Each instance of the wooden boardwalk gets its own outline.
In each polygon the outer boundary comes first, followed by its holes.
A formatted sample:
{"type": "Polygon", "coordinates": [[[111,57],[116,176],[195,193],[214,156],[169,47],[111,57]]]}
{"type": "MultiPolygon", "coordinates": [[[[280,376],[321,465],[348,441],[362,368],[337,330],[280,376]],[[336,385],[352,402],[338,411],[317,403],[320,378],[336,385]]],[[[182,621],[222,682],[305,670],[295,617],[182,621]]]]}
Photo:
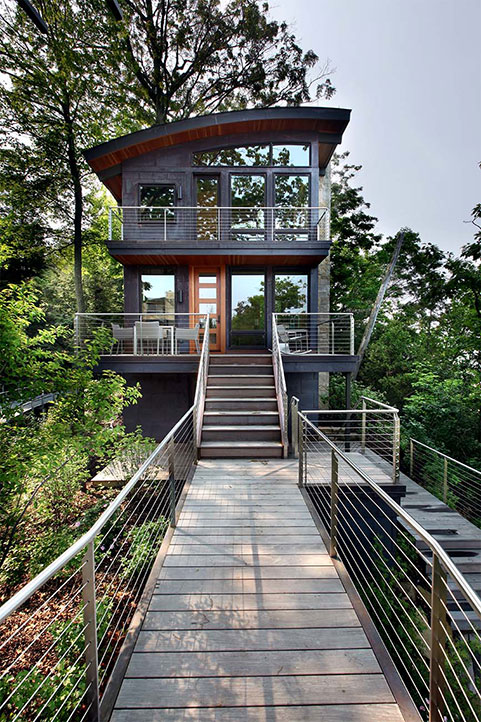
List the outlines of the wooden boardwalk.
{"type": "Polygon", "coordinates": [[[385,677],[296,484],[297,461],[277,460],[205,460],[199,463],[180,516],[111,718],[112,722],[170,722],[188,720],[227,722],[275,721],[282,722],[401,722],[403,718],[385,677]]]}

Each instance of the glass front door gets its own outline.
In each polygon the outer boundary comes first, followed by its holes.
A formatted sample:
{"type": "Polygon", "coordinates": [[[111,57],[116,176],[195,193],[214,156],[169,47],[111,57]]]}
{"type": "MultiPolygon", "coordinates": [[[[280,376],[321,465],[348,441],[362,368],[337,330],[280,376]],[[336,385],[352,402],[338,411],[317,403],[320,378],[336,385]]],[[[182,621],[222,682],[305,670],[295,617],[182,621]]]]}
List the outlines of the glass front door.
{"type": "Polygon", "coordinates": [[[233,271],[231,277],[231,303],[230,334],[230,347],[234,349],[249,348],[266,348],[265,280],[265,274],[259,273],[233,271]]]}
{"type": "MultiPolygon", "coordinates": [[[[210,337],[209,342],[211,351],[218,351],[222,350],[223,313],[222,290],[222,278],[221,269],[217,268],[195,268],[193,272],[194,274],[193,284],[194,312],[201,314],[209,314],[210,337]]],[[[201,328],[205,328],[205,321],[201,320],[201,328]]]]}

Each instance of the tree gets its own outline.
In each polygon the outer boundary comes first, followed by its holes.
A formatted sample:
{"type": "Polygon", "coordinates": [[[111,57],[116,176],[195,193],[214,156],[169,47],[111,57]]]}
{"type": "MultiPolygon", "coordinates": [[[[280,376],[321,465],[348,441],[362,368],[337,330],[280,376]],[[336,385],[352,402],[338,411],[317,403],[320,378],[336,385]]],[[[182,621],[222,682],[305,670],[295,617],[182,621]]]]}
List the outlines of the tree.
{"type": "Polygon", "coordinates": [[[297,105],[310,100],[311,88],[315,87],[315,98],[330,97],[334,92],[326,66],[308,76],[317,66],[318,58],[312,50],[303,51],[285,22],[277,22],[268,17],[268,3],[260,3],[256,0],[231,0],[222,6],[219,0],[123,0],[124,20],[121,58],[138,84],[129,83],[130,92],[137,98],[141,122],[159,123],[217,111],[256,107],[268,107],[279,104],[297,105]]]}
{"type": "Polygon", "coordinates": [[[20,9],[7,0],[3,0],[0,12],[0,72],[3,78],[0,88],[0,111],[3,129],[3,143],[11,155],[16,151],[18,168],[27,156],[31,173],[29,184],[42,186],[43,197],[40,203],[37,193],[32,200],[32,205],[39,212],[42,224],[55,229],[55,238],[62,238],[62,244],[73,243],[74,259],[75,293],[78,312],[85,309],[82,281],[82,245],[85,216],[84,196],[88,169],[81,156],[81,150],[103,139],[108,122],[113,120],[115,106],[110,100],[108,59],[114,35],[111,21],[96,0],[79,0],[75,4],[58,0],[38,0],[37,6],[48,26],[47,36],[40,36],[20,9]]]}

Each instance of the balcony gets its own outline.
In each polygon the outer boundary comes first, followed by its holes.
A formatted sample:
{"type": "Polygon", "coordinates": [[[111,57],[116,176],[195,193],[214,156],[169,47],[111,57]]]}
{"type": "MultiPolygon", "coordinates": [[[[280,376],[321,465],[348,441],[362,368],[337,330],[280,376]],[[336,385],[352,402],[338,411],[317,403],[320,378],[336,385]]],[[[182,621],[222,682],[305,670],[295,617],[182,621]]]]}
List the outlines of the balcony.
{"type": "Polygon", "coordinates": [[[198,207],[173,206],[169,207],[131,206],[109,208],[109,247],[123,250],[127,247],[157,249],[164,251],[187,251],[192,254],[195,250],[218,249],[227,250],[257,253],[263,250],[289,252],[304,255],[325,255],[329,248],[329,213],[327,207],[198,207]]]}

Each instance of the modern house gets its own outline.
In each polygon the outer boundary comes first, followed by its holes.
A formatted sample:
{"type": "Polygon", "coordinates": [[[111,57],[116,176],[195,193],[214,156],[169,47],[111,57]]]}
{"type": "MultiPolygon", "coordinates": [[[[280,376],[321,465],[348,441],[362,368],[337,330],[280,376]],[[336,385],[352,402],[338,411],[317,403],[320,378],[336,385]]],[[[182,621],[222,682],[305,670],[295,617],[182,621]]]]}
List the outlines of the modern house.
{"type": "Polygon", "coordinates": [[[109,141],[86,151],[85,158],[119,204],[110,213],[108,250],[124,266],[125,312],[112,318],[91,314],[77,320],[79,336],[88,336],[98,324],[112,328],[113,340],[101,362],[101,367],[114,369],[143,388],[142,402],[128,411],[125,423],[132,428],[140,423],[146,433],[160,439],[192,404],[205,326],[209,327],[210,372],[205,409],[219,433],[202,437],[213,446],[220,433],[227,446],[252,437],[272,443],[272,455],[279,455],[279,440],[276,435],[279,391],[273,377],[272,351],[275,347],[281,354],[288,395],[300,397],[302,408],[317,408],[329,372],[344,372],[347,380],[355,365],[352,318],[347,314],[329,314],[330,182],[329,163],[349,120],[350,110],[315,107],[288,107],[219,113],[156,126],[109,141]]]}

